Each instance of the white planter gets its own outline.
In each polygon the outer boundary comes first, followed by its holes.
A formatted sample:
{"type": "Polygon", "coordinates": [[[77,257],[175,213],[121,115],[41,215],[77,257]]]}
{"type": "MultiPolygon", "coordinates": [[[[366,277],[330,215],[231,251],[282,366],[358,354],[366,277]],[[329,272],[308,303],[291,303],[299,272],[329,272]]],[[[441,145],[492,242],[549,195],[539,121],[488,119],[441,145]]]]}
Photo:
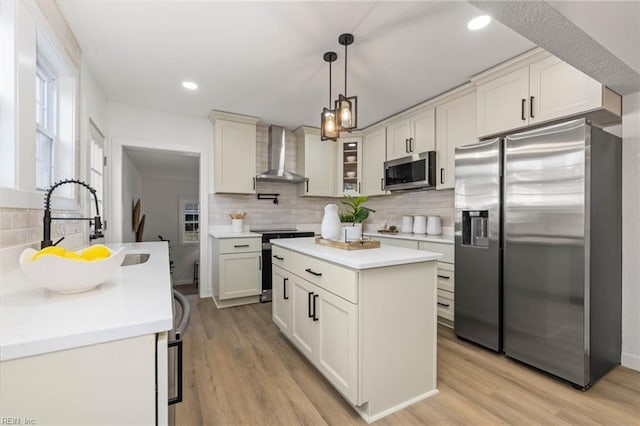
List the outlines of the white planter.
{"type": "Polygon", "coordinates": [[[344,240],[345,242],[356,241],[362,240],[362,236],[363,232],[362,223],[358,223],[354,224],[343,224],[342,229],[342,235],[341,240],[344,240]]]}

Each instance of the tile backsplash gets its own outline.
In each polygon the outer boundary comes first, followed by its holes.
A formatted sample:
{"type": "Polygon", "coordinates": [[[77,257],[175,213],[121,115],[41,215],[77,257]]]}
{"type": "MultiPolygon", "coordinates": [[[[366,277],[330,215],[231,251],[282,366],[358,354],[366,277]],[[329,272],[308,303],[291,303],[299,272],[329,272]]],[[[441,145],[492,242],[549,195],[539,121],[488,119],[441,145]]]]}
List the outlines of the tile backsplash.
{"type": "MultiPolygon", "coordinates": [[[[297,185],[272,182],[257,182],[257,193],[279,193],[279,204],[275,204],[270,200],[258,200],[256,195],[232,194],[209,194],[209,225],[231,225],[229,213],[242,211],[246,213],[245,223],[254,229],[261,228],[272,228],[278,225],[321,224],[325,204],[333,203],[339,205],[339,198],[297,197],[297,185]]],[[[402,215],[434,215],[441,216],[443,227],[453,227],[454,194],[452,189],[440,191],[419,191],[372,197],[365,205],[377,211],[371,214],[366,224],[372,227],[380,227],[386,220],[389,225],[400,226],[402,215]]],[[[268,169],[267,158],[268,127],[257,126],[257,173],[268,169]]],[[[292,171],[296,171],[296,153],[297,147],[295,134],[287,129],[286,134],[286,167],[292,171]]]]}

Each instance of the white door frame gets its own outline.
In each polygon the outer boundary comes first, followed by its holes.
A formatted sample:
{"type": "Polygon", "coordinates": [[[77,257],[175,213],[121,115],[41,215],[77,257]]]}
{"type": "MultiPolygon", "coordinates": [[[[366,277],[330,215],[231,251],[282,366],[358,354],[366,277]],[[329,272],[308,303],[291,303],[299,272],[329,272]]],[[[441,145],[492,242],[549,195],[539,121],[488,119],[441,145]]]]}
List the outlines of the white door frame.
{"type": "Polygon", "coordinates": [[[123,213],[123,152],[125,148],[142,148],[157,151],[167,151],[182,154],[199,154],[199,192],[200,214],[200,244],[199,263],[200,267],[199,278],[199,297],[211,296],[211,290],[210,257],[208,239],[208,198],[209,188],[212,187],[209,174],[210,155],[207,148],[175,143],[169,143],[145,140],[125,138],[111,138],[111,168],[110,173],[112,186],[110,193],[109,210],[111,221],[106,237],[108,242],[120,242],[124,239],[122,235],[123,213]]]}

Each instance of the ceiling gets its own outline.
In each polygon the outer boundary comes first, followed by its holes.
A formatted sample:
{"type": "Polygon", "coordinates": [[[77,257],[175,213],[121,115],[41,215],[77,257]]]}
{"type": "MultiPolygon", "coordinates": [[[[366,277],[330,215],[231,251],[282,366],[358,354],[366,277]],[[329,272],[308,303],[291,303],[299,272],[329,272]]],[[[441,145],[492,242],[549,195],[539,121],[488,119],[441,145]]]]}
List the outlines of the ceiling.
{"type": "Polygon", "coordinates": [[[199,157],[178,152],[160,151],[144,149],[130,148],[126,148],[125,153],[129,158],[142,178],[148,178],[178,180],[186,180],[196,182],[199,180],[199,157]]]}
{"type": "Polygon", "coordinates": [[[467,21],[482,13],[469,3],[456,1],[395,2],[241,2],[133,0],[56,0],[81,46],[84,58],[109,101],[203,117],[215,109],[260,117],[264,123],[280,124],[290,129],[303,125],[319,126],[320,110],[329,103],[329,68],[322,58],[325,51],[337,51],[338,58],[333,67],[333,100],[344,88],[344,48],[337,43],[338,34],[352,32],[356,40],[348,49],[348,94],[358,96],[358,126],[363,128],[465,82],[474,74],[534,47],[533,43],[495,20],[485,29],[473,32],[466,28],[467,21]],[[181,87],[182,80],[194,80],[201,88],[190,93],[181,87]]]}

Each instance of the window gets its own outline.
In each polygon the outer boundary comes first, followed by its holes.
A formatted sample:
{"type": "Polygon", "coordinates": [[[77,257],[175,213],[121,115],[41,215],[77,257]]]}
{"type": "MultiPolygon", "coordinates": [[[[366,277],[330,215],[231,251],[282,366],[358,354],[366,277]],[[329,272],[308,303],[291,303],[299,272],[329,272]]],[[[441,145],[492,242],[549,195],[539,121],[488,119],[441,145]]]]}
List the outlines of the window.
{"type": "MultiPolygon", "coordinates": [[[[103,191],[104,169],[104,137],[91,121],[90,138],[90,144],[89,153],[90,157],[89,162],[89,185],[96,190],[96,194],[98,201],[98,206],[101,216],[104,218],[105,213],[103,207],[103,201],[104,195],[103,191]]],[[[91,218],[97,215],[95,204],[92,196],[90,201],[91,211],[91,218]]]]}
{"type": "Polygon", "coordinates": [[[180,244],[191,244],[199,242],[199,204],[196,200],[179,197],[179,204],[180,228],[179,230],[180,240],[180,244]]]}
{"type": "Polygon", "coordinates": [[[43,63],[43,59],[38,58],[36,73],[36,189],[47,190],[53,183],[53,172],[54,142],[56,138],[57,110],[56,112],[56,88],[55,79],[53,75],[43,63]]]}

